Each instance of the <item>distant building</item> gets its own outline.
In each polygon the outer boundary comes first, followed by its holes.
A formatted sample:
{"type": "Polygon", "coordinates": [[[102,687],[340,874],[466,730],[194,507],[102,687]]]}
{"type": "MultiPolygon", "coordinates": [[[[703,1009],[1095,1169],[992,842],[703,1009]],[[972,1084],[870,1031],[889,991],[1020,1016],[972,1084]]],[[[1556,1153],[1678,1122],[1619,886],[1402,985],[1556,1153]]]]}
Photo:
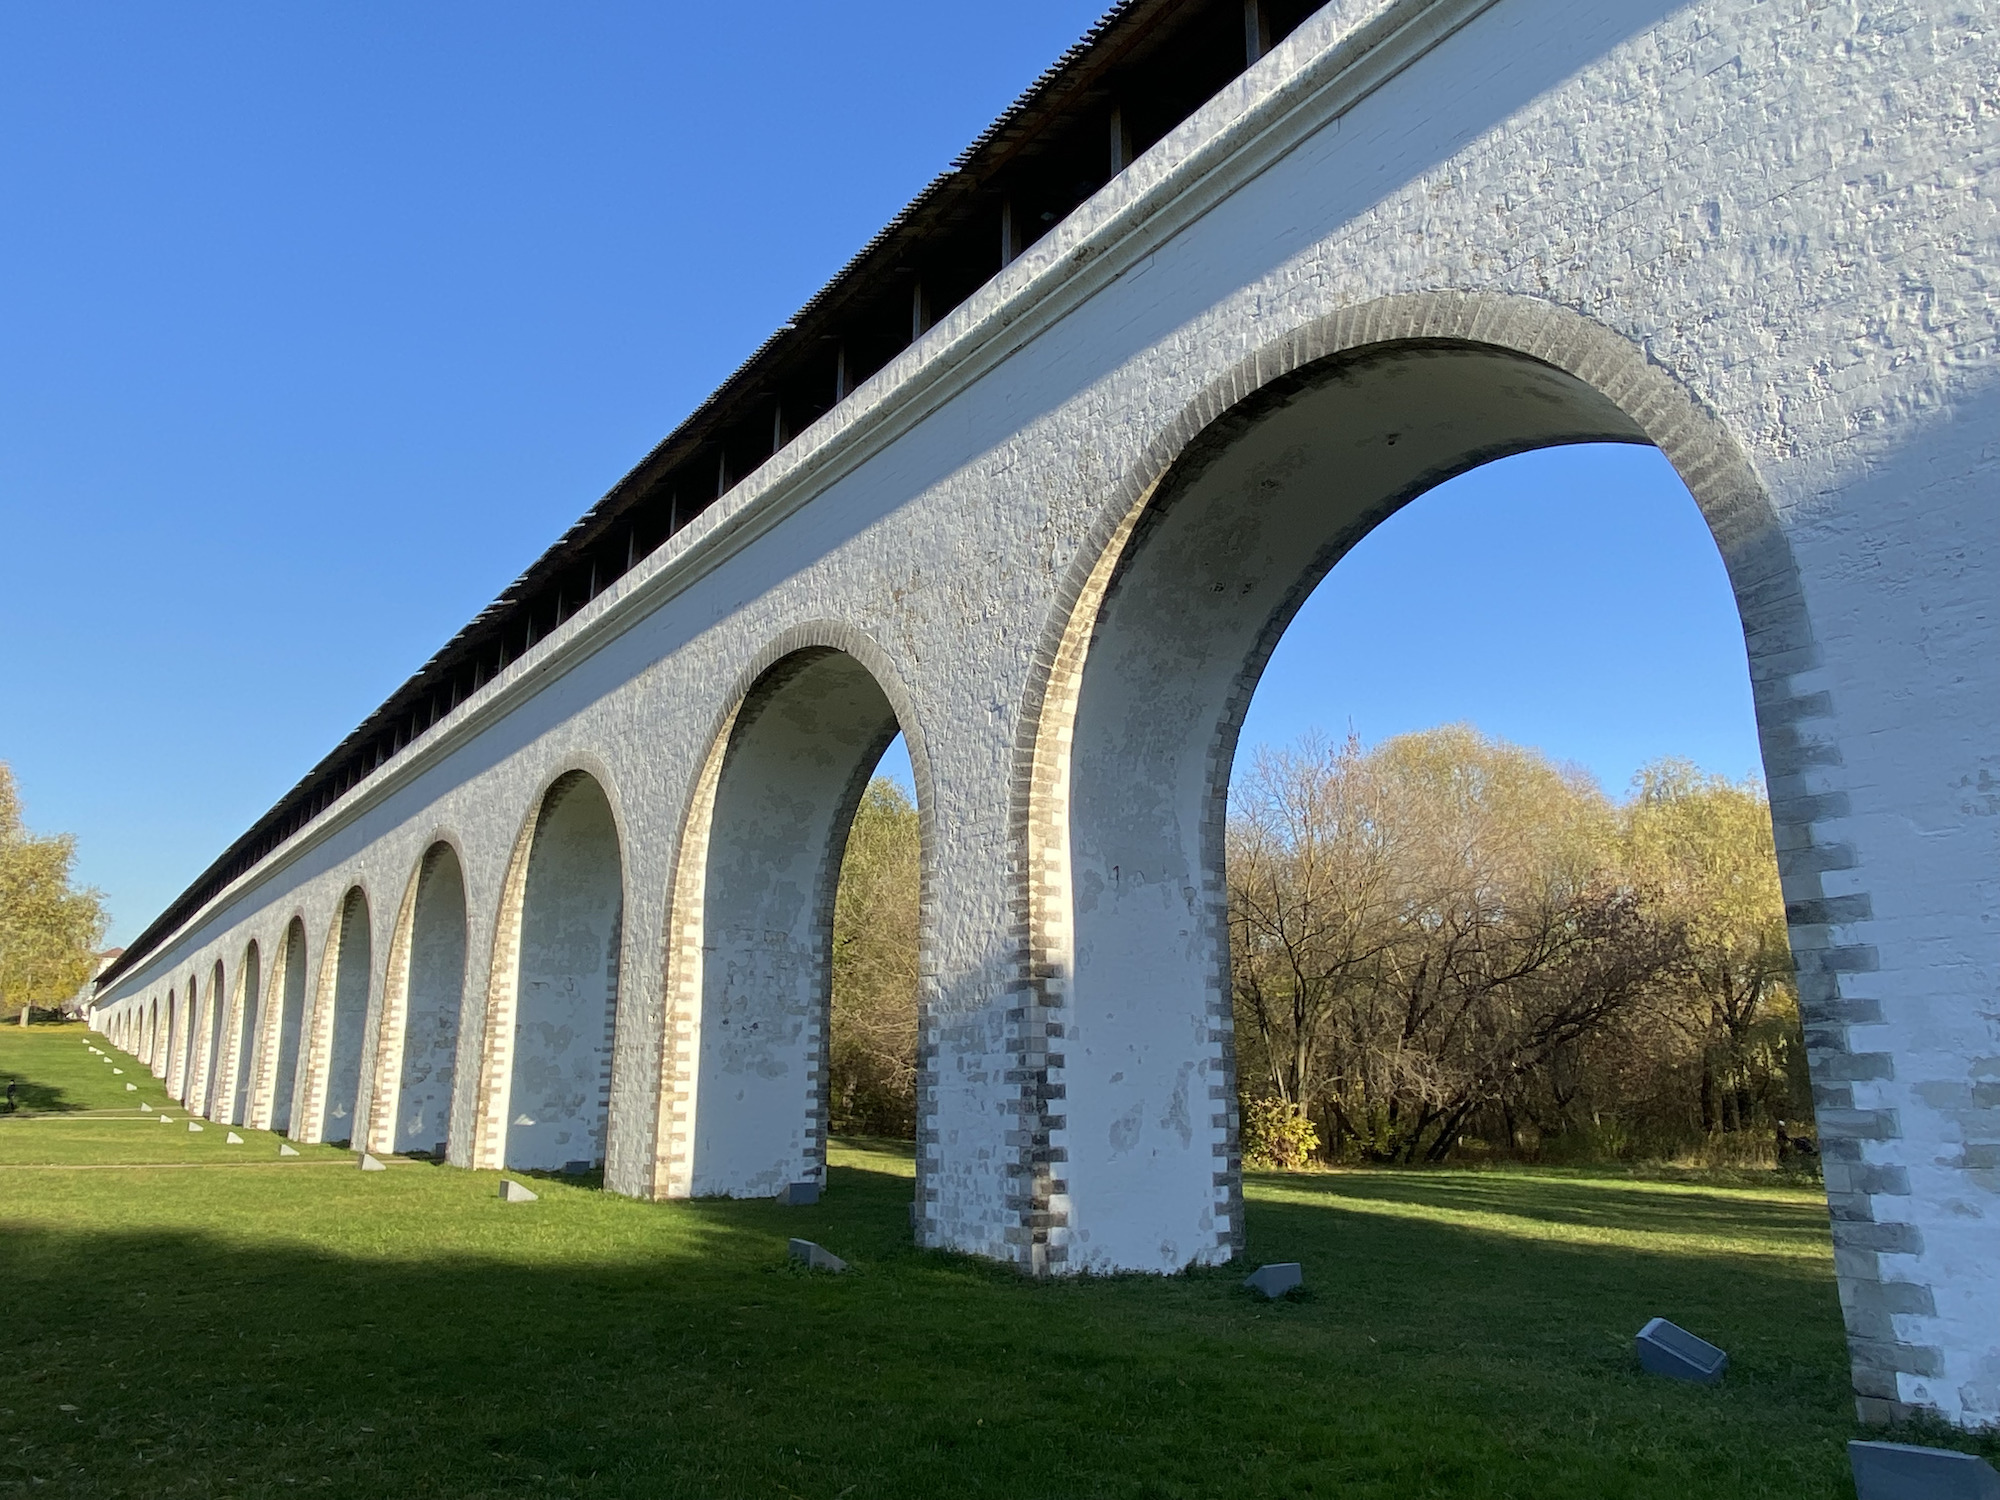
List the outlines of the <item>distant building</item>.
{"type": "Polygon", "coordinates": [[[61,1004],[61,1013],[67,1019],[88,1020],[98,977],[125,952],[122,947],[111,947],[95,955],[90,974],[75,993],[61,1004]]]}

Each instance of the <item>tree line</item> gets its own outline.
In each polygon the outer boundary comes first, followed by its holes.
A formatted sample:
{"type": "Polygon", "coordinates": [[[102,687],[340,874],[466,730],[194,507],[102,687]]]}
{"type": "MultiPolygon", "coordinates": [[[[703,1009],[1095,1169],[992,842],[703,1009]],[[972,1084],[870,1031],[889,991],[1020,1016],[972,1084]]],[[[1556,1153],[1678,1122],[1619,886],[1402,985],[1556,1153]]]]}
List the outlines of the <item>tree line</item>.
{"type": "MultiPolygon", "coordinates": [[[[1457,725],[1366,746],[1311,736],[1286,749],[1261,751],[1234,787],[1227,838],[1229,938],[1245,1164],[1289,1166],[1312,1160],[1418,1163],[1484,1156],[1585,1161],[1644,1156],[1754,1162],[1809,1148],[1811,1105],[1768,808],[1759,784],[1707,775],[1678,760],[1645,767],[1626,802],[1613,802],[1586,773],[1457,725]]],[[[851,831],[834,913],[830,1124],[836,1131],[909,1137],[914,1134],[919,846],[916,810],[891,782],[871,784],[851,831]]]]}
{"type": "Polygon", "coordinates": [[[1234,793],[1228,852],[1231,961],[1246,1160],[1287,1165],[1312,1151],[1334,1159],[1437,1163],[1467,1153],[1588,1159],[1699,1153],[1756,1160],[1803,1136],[1810,1100],[1768,809],[1759,785],[1710,776],[1674,760],[1645,767],[1628,802],[1615,805],[1587,775],[1459,725],[1396,738],[1374,748],[1310,738],[1287,750],[1261,752],[1234,793]]]}

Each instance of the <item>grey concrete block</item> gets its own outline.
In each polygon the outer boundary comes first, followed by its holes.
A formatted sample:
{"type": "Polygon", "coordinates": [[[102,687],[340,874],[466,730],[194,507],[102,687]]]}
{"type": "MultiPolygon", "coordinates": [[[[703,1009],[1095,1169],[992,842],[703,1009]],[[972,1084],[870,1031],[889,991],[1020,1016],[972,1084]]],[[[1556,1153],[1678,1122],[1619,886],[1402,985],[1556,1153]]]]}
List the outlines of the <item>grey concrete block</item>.
{"type": "Polygon", "coordinates": [[[1642,1328],[1634,1340],[1641,1365],[1649,1372],[1677,1379],[1712,1385],[1720,1383],[1728,1363],[1728,1356],[1722,1349],[1659,1317],[1655,1317],[1642,1328]]]}
{"type": "Polygon", "coordinates": [[[2000,1474],[1984,1458],[1952,1450],[1877,1441],[1851,1441],[1848,1445],[1851,1468],[1858,1500],[2000,1500],[2000,1474]]]}
{"type": "Polygon", "coordinates": [[[122,1075],[124,1071],[123,1069],[114,1067],[112,1071],[116,1075],[122,1075]]]}
{"type": "Polygon", "coordinates": [[[1299,1263],[1272,1263],[1260,1267],[1244,1279],[1243,1285],[1269,1299],[1275,1299],[1304,1284],[1302,1268],[1299,1263]]]}
{"type": "Polygon", "coordinates": [[[799,1181],[786,1184],[776,1195],[776,1202],[786,1206],[811,1206],[818,1203],[822,1186],[816,1181],[799,1181]]]}
{"type": "Polygon", "coordinates": [[[295,1157],[301,1154],[291,1145],[284,1143],[280,1143],[278,1154],[282,1157],[295,1157]]]}
{"type": "Polygon", "coordinates": [[[158,1116],[161,1123],[166,1123],[170,1124],[174,1123],[173,1118],[163,1113],[158,1116]]]}
{"type": "Polygon", "coordinates": [[[794,1238],[788,1240],[788,1254],[790,1259],[801,1262],[811,1269],[842,1272],[848,1269],[847,1263],[839,1257],[812,1241],[794,1238]]]}
{"type": "Polygon", "coordinates": [[[503,1202],[514,1203],[522,1203],[538,1201],[538,1195],[519,1182],[503,1179],[500,1184],[499,1197],[503,1202]]]}
{"type": "Polygon", "coordinates": [[[241,1144],[245,1143],[244,1138],[234,1131],[231,1131],[226,1134],[225,1141],[229,1144],[241,1144]]]}
{"type": "Polygon", "coordinates": [[[143,1102],[139,1105],[142,1112],[152,1112],[152,1106],[148,1103],[143,1102]]]}
{"type": "Polygon", "coordinates": [[[360,1159],[359,1167],[363,1172],[376,1171],[386,1171],[386,1164],[369,1153],[363,1152],[360,1159]]]}
{"type": "Polygon", "coordinates": [[[203,1131],[204,1127],[199,1123],[190,1119],[187,1123],[187,1128],[190,1133],[199,1133],[203,1131]]]}
{"type": "MultiPolygon", "coordinates": [[[[137,1085],[129,1082],[124,1086],[126,1091],[137,1091],[137,1085]]],[[[150,1108],[147,1106],[142,1106],[142,1108],[150,1108]]]]}

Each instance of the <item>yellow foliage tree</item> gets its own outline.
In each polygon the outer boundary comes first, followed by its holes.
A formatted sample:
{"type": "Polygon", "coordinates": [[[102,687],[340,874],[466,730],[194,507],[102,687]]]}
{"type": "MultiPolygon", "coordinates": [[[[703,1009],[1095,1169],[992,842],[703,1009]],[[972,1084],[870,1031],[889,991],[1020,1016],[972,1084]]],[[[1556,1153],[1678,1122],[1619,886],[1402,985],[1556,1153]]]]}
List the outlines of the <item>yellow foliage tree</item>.
{"type": "Polygon", "coordinates": [[[1702,1049],[1700,1105],[1703,1127],[1710,1132],[1751,1128],[1764,1081],[1782,1073],[1798,1027],[1793,974],[1768,805],[1759,784],[1704,774],[1685,761],[1664,760],[1645,767],[1635,779],[1635,796],[1627,811],[1628,857],[1633,874],[1655,892],[1655,899],[1682,927],[1687,947],[1683,976],[1660,1009],[1702,1049]]]}
{"type": "Polygon", "coordinates": [[[893,782],[877,776],[867,788],[850,829],[835,902],[832,966],[832,1027],[829,1074],[830,1125],[837,1131],[913,1139],[915,1130],[918,1023],[920,842],[917,810],[893,782]]]}
{"type": "Polygon", "coordinates": [[[11,769],[0,761],[0,1010],[54,1005],[69,997],[90,977],[106,923],[99,892],[70,886],[75,841],[68,835],[37,837],[26,831],[11,769]]]}

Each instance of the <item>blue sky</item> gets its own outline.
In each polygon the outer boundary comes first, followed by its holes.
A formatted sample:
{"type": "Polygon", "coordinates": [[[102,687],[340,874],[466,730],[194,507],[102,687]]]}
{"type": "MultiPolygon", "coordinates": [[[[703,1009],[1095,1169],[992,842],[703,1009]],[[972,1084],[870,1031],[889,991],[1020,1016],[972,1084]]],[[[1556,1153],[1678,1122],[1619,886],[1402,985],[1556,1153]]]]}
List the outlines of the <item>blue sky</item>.
{"type": "MultiPolygon", "coordinates": [[[[770,4],[755,12],[687,4],[432,3],[10,6],[0,18],[0,659],[0,756],[14,767],[33,827],[77,833],[80,875],[109,893],[114,940],[127,938],[631,465],[1096,17],[1094,3],[770,4]]],[[[1458,717],[1588,765],[1615,788],[1645,759],[1674,751],[1735,775],[1756,764],[1740,644],[1719,564],[1689,501],[1655,454],[1592,450],[1519,459],[1427,497],[1374,535],[1327,581],[1288,638],[1254,707],[1250,735],[1286,740],[1311,723],[1374,737],[1458,717]]]]}

